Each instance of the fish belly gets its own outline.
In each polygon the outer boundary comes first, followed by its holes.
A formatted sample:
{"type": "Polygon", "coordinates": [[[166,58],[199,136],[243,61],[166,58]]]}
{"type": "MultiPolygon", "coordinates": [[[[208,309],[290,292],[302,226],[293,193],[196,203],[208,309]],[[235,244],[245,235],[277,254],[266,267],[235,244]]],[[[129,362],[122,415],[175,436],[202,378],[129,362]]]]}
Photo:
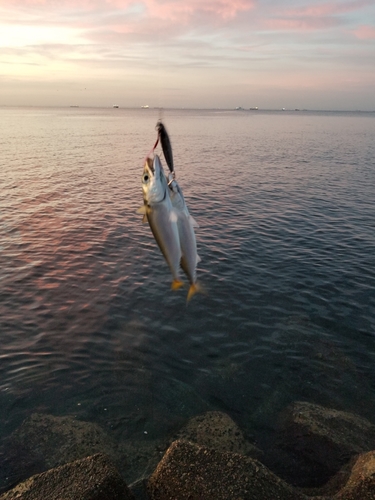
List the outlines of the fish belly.
{"type": "Polygon", "coordinates": [[[179,272],[181,256],[181,250],[177,222],[170,220],[172,219],[171,214],[172,209],[171,205],[162,203],[151,207],[147,214],[147,218],[152,232],[157,243],[168,265],[175,280],[179,280],[179,272]]]}
{"type": "Polygon", "coordinates": [[[195,233],[189,219],[185,213],[180,213],[178,219],[178,227],[181,250],[181,266],[188,278],[190,283],[193,284],[196,282],[196,270],[198,259],[195,233]]]}

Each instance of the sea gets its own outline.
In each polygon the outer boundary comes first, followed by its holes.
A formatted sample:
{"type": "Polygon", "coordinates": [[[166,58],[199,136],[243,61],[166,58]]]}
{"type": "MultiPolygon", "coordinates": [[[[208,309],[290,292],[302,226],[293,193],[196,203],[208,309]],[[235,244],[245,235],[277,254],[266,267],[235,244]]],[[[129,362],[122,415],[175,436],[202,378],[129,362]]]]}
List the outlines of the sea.
{"type": "MultiPolygon", "coordinates": [[[[375,422],[375,113],[358,112],[226,110],[1,107],[0,118],[0,446],[32,414],[39,413],[97,423],[118,442],[155,442],[167,439],[190,418],[209,410],[223,411],[236,422],[248,439],[267,454],[277,433],[280,414],[294,401],[304,401],[356,414],[375,422]],[[172,142],[176,175],[190,212],[199,225],[196,234],[199,257],[198,280],[204,292],[187,303],[187,287],[172,292],[171,275],[148,225],[136,211],[143,204],[141,182],[144,160],[157,139],[156,124],[161,117],[172,142]]],[[[13,478],[0,473],[0,488],[6,488],[13,478]]],[[[167,168],[159,145],[156,150],[167,168]]]]}

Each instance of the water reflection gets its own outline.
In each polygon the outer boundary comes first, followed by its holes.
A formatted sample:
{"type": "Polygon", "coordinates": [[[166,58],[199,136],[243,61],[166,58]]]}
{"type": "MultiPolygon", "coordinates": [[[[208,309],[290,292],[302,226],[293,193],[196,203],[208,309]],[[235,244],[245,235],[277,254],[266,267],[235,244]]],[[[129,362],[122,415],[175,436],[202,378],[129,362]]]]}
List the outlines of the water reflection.
{"type": "Polygon", "coordinates": [[[195,297],[187,307],[185,290],[174,294],[169,290],[169,272],[148,228],[135,212],[142,202],[140,174],[145,153],[155,140],[155,121],[136,111],[120,110],[116,117],[107,110],[44,110],[22,111],[0,110],[8,116],[1,127],[6,147],[0,180],[4,194],[0,202],[0,328],[1,334],[0,437],[8,436],[33,412],[68,415],[102,425],[120,442],[135,436],[157,440],[179,426],[185,419],[207,409],[222,409],[231,415],[247,433],[266,445],[272,434],[276,416],[290,402],[301,399],[353,411],[371,419],[374,409],[373,381],[375,316],[373,256],[375,121],[356,117],[309,115],[235,114],[174,111],[168,118],[168,128],[172,136],[178,177],[191,211],[200,226],[197,232],[198,252],[202,259],[197,273],[209,295],[195,297]]]}

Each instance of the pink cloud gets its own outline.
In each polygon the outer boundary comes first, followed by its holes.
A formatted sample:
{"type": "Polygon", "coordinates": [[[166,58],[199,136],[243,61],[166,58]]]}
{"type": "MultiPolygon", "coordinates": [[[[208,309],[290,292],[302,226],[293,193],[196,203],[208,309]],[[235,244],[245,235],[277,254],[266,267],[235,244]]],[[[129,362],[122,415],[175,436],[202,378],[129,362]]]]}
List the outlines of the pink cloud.
{"type": "Polygon", "coordinates": [[[128,40],[150,41],[157,36],[158,41],[178,38],[192,30],[196,33],[201,32],[207,33],[209,27],[215,27],[235,22],[243,11],[249,11],[254,8],[255,0],[142,0],[136,5],[133,0],[106,0],[112,4],[112,9],[106,6],[105,14],[101,19],[99,7],[91,19],[91,15],[76,17],[75,26],[87,30],[85,35],[92,39],[119,42],[125,41],[123,37],[128,35],[128,40]]]}
{"type": "Polygon", "coordinates": [[[180,0],[176,1],[144,0],[151,15],[158,18],[174,20],[187,20],[200,14],[207,16],[211,16],[213,19],[218,18],[223,20],[232,19],[237,16],[240,12],[249,10],[254,7],[254,0],[180,0]]]}
{"type": "Polygon", "coordinates": [[[126,37],[128,41],[142,41],[146,43],[157,36],[159,40],[169,40],[178,38],[187,33],[207,33],[210,28],[216,29],[221,26],[237,22],[245,11],[250,12],[255,6],[256,0],[82,0],[60,0],[58,4],[53,0],[0,0],[0,10],[4,6],[3,24],[16,25],[36,25],[48,23],[52,26],[63,26],[82,31],[81,35],[88,40],[106,43],[123,43],[126,37]]]}
{"type": "Polygon", "coordinates": [[[356,0],[349,2],[332,2],[324,3],[320,5],[309,5],[297,8],[285,10],[285,14],[289,16],[302,17],[320,17],[336,15],[354,11],[358,10],[371,4],[370,0],[363,0],[361,1],[356,0]]]}
{"type": "Polygon", "coordinates": [[[366,25],[362,25],[352,32],[358,39],[366,40],[371,39],[375,39],[375,28],[374,26],[366,25]]]}
{"type": "Polygon", "coordinates": [[[264,20],[264,23],[268,29],[298,31],[311,31],[325,29],[337,26],[343,23],[341,16],[354,11],[358,11],[363,8],[372,4],[371,0],[354,0],[347,2],[334,1],[317,4],[311,4],[293,8],[281,7],[276,8],[269,18],[264,20]]]}
{"type": "Polygon", "coordinates": [[[68,12],[107,12],[114,9],[125,10],[128,8],[137,4],[144,4],[143,0],[138,1],[136,0],[84,0],[61,0],[57,2],[54,0],[0,0],[0,7],[7,9],[18,9],[22,12],[31,12],[37,14],[41,12],[55,13],[68,12]]]}
{"type": "Polygon", "coordinates": [[[167,19],[178,19],[195,16],[200,13],[210,14],[214,18],[220,18],[224,20],[236,17],[238,13],[249,10],[253,8],[256,0],[139,0],[107,0],[104,2],[100,0],[80,0],[79,4],[74,0],[61,0],[56,7],[55,0],[0,0],[0,6],[7,7],[34,7],[62,11],[66,8],[82,11],[87,10],[98,10],[109,11],[111,7],[120,11],[128,9],[129,7],[144,6],[147,12],[156,18],[167,19]]]}
{"type": "Polygon", "coordinates": [[[270,19],[265,21],[265,26],[269,29],[279,31],[279,30],[294,31],[313,31],[321,29],[325,29],[336,25],[337,23],[334,19],[330,18],[301,18],[297,19],[289,18],[285,19],[270,19]]]}

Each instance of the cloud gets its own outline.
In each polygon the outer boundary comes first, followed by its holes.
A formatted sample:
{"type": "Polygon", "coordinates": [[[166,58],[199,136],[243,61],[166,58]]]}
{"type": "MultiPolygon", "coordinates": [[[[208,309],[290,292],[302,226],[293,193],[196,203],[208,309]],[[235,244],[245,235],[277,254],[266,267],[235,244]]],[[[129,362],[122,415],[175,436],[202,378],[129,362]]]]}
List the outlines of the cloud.
{"type": "Polygon", "coordinates": [[[375,26],[366,25],[362,25],[357,28],[357,29],[352,31],[352,32],[358,39],[365,40],[375,40],[375,26]]]}
{"type": "MultiPolygon", "coordinates": [[[[51,0],[0,0],[0,41],[1,37],[1,26],[11,25],[13,29],[22,28],[25,32],[19,37],[20,43],[33,43],[35,39],[31,34],[32,27],[39,31],[46,31],[46,25],[50,29],[70,29],[69,36],[59,37],[57,32],[55,41],[59,43],[64,38],[81,43],[84,37],[88,43],[103,44],[151,44],[155,49],[155,40],[159,43],[179,39],[191,33],[195,36],[219,31],[226,25],[236,20],[242,13],[251,11],[255,6],[255,0],[143,0],[139,1],[129,0],[84,0],[77,3],[72,0],[63,0],[57,4],[51,0]]],[[[40,43],[53,40],[49,39],[40,39],[40,43]]]]}
{"type": "Polygon", "coordinates": [[[285,88],[317,90],[332,87],[331,82],[342,81],[345,74],[356,73],[359,82],[363,79],[368,88],[371,77],[367,68],[373,65],[373,41],[375,28],[369,24],[374,7],[373,0],[261,0],[79,0],[0,0],[0,58],[1,72],[8,78],[26,76],[38,81],[76,81],[81,83],[89,79],[94,84],[105,81],[104,89],[125,87],[128,95],[155,95],[157,89],[168,98],[168,88],[177,88],[182,95],[199,95],[200,89],[206,89],[202,102],[215,99],[209,95],[209,87],[217,90],[221,102],[230,87],[247,94],[246,87],[266,89],[278,88],[277,82],[285,82],[285,88]]]}
{"type": "Polygon", "coordinates": [[[324,3],[320,4],[316,2],[302,6],[300,6],[293,8],[288,8],[284,11],[287,15],[295,17],[310,17],[319,18],[327,16],[334,16],[359,10],[372,4],[372,2],[368,0],[363,0],[361,1],[356,0],[352,1],[340,1],[324,3]]]}
{"type": "Polygon", "coordinates": [[[180,21],[181,19],[187,22],[192,18],[196,19],[201,16],[207,20],[225,20],[234,18],[240,13],[254,8],[254,1],[250,0],[185,0],[171,1],[149,0],[144,0],[149,12],[152,17],[170,20],[171,21],[180,21]]]}
{"type": "Polygon", "coordinates": [[[265,21],[265,25],[269,30],[282,31],[300,31],[304,32],[311,31],[326,29],[336,26],[340,23],[333,18],[309,18],[282,18],[270,19],[265,21]]]}
{"type": "MultiPolygon", "coordinates": [[[[242,12],[253,9],[255,5],[255,0],[135,0],[82,0],[78,3],[74,0],[62,0],[58,4],[53,0],[0,0],[0,7],[11,9],[17,9],[26,13],[33,14],[51,12],[64,13],[68,16],[73,13],[71,20],[80,13],[90,17],[92,14],[125,13],[133,17],[159,19],[178,22],[182,24],[201,17],[213,23],[219,20],[223,21],[234,18],[242,12]]],[[[104,22],[109,18],[104,14],[104,22]]]]}
{"type": "Polygon", "coordinates": [[[362,10],[372,6],[372,2],[368,0],[355,0],[353,1],[345,1],[325,2],[321,3],[317,2],[296,6],[285,5],[281,7],[275,7],[269,17],[265,19],[265,26],[269,29],[273,30],[310,31],[325,30],[341,26],[345,26],[348,22],[348,15],[356,14],[362,10]]]}

